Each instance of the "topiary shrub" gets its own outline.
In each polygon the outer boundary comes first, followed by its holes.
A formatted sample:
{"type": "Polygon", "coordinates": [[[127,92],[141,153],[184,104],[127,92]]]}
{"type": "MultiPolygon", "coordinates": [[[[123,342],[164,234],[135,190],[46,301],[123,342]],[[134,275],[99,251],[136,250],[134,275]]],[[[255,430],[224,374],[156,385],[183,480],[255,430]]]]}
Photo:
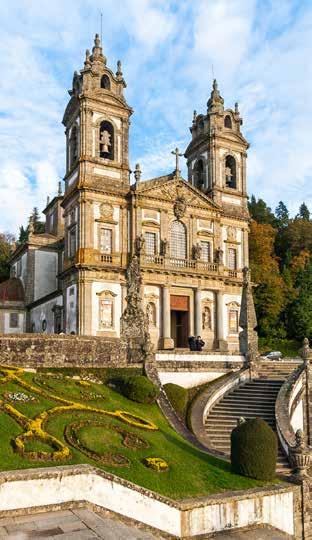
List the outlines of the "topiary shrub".
{"type": "Polygon", "coordinates": [[[188,398],[188,392],[185,388],[175,384],[171,383],[164,384],[164,389],[171,404],[174,409],[181,418],[185,419],[186,410],[187,406],[188,398]]]}
{"type": "Polygon", "coordinates": [[[136,402],[143,403],[151,403],[155,401],[159,394],[159,389],[146,377],[142,375],[138,375],[136,376],[132,376],[124,380],[121,390],[124,396],[136,402]]]}
{"type": "Polygon", "coordinates": [[[262,418],[254,418],[241,423],[231,432],[231,463],[233,472],[249,477],[261,480],[271,480],[275,477],[277,454],[277,437],[269,425],[262,418]]]}

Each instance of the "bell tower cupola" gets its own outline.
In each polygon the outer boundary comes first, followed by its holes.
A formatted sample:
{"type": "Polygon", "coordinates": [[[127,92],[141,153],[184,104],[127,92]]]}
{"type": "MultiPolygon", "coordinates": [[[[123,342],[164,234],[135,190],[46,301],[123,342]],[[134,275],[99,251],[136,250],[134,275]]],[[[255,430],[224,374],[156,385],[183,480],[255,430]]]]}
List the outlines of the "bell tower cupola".
{"type": "Polygon", "coordinates": [[[228,206],[245,211],[247,207],[246,176],[246,162],[248,143],[241,133],[242,119],[236,102],[234,109],[224,109],[224,100],[219,91],[217,81],[214,80],[210,97],[207,103],[207,114],[198,114],[194,110],[193,121],[190,130],[192,139],[187,148],[185,154],[187,161],[189,182],[210,196],[214,201],[223,206],[228,206]]]}
{"type": "Polygon", "coordinates": [[[83,188],[110,189],[126,188],[129,184],[129,158],[128,154],[129,120],[132,110],[127,104],[123,93],[126,85],[122,72],[121,61],[117,61],[117,68],[115,74],[107,65],[107,60],[103,52],[99,35],[96,33],[92,52],[86,51],[84,66],[79,72],[75,71],[73,78],[72,87],[69,91],[71,97],[64,114],[63,121],[66,137],[66,158],[65,195],[75,187],[83,188]]]}

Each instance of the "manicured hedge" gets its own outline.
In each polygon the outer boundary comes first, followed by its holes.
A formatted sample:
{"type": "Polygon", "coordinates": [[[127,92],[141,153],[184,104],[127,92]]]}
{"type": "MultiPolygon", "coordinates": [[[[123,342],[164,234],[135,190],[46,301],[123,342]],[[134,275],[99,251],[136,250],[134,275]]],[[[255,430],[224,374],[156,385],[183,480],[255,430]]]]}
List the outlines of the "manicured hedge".
{"type": "Polygon", "coordinates": [[[135,402],[144,403],[150,403],[154,402],[157,398],[159,394],[159,389],[146,377],[142,375],[136,375],[124,379],[121,389],[123,395],[135,402]]]}
{"type": "Polygon", "coordinates": [[[271,480],[275,477],[277,454],[277,437],[269,425],[262,418],[254,418],[246,421],[237,426],[231,433],[231,463],[233,472],[249,477],[261,480],[271,480]]]}
{"type": "Polygon", "coordinates": [[[171,383],[164,384],[164,389],[171,404],[174,409],[181,418],[185,420],[186,411],[188,400],[188,392],[185,388],[175,384],[171,383]]]}

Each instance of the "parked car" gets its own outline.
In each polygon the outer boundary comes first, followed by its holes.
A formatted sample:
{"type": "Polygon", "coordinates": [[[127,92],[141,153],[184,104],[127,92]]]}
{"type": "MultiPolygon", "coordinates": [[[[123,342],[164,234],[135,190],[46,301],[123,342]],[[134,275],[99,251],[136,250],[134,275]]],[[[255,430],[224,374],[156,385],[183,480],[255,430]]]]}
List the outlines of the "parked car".
{"type": "Polygon", "coordinates": [[[273,360],[277,360],[282,358],[282,353],[279,351],[271,351],[264,353],[260,356],[266,359],[273,360]]]}

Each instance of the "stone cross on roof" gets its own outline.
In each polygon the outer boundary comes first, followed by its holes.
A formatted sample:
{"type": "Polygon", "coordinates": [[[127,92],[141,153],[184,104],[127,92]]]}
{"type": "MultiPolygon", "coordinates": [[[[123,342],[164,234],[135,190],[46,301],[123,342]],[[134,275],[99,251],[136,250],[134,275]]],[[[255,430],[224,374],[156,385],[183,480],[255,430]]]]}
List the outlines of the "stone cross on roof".
{"type": "Polygon", "coordinates": [[[175,175],[179,176],[181,171],[180,172],[179,165],[179,157],[181,157],[184,155],[181,153],[179,153],[179,149],[177,148],[173,151],[170,152],[174,155],[175,155],[176,159],[176,167],[174,173],[175,171],[175,175]]]}

